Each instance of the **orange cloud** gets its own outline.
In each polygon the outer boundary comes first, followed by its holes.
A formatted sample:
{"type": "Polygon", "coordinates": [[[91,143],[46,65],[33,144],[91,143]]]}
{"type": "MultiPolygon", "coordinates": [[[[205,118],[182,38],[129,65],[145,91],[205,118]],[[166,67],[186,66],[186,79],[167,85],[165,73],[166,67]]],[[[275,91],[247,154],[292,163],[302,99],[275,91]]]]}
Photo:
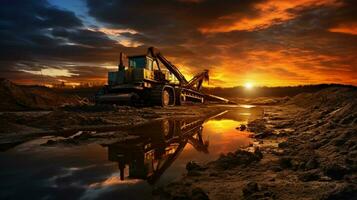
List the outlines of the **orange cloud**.
{"type": "Polygon", "coordinates": [[[219,18],[211,24],[207,26],[198,29],[203,33],[215,33],[236,31],[245,30],[249,31],[262,29],[277,24],[293,19],[298,15],[288,11],[291,9],[296,9],[309,8],[321,6],[331,6],[338,7],[343,5],[342,3],[336,0],[300,0],[296,1],[276,0],[268,0],[268,1],[254,5],[254,9],[257,10],[258,14],[253,16],[243,16],[239,13],[234,13],[229,15],[223,16],[219,18]]]}
{"type": "Polygon", "coordinates": [[[344,33],[346,34],[357,35],[357,23],[349,23],[347,24],[341,24],[335,27],[329,29],[330,32],[344,33]]]}
{"type": "MultiPolygon", "coordinates": [[[[332,83],[357,84],[357,74],[351,69],[339,63],[344,61],[343,58],[336,56],[330,56],[317,54],[310,51],[304,51],[297,49],[291,49],[287,50],[278,50],[274,51],[260,50],[253,50],[245,53],[234,59],[234,55],[219,56],[222,64],[210,67],[210,87],[231,87],[244,84],[250,82],[257,86],[283,86],[307,84],[332,83]],[[325,63],[334,63],[333,66],[326,66],[325,63]]],[[[198,69],[184,64],[179,64],[181,71],[188,77],[197,72],[191,69],[198,69]]]]}

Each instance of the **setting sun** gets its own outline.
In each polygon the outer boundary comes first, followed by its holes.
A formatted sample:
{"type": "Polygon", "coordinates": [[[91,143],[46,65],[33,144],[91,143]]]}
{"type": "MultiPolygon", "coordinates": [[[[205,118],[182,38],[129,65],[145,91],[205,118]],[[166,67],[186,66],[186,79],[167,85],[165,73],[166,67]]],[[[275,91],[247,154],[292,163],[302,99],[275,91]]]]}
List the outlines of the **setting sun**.
{"type": "Polygon", "coordinates": [[[252,89],[253,88],[253,84],[249,82],[248,82],[244,84],[244,87],[247,89],[252,89]]]}

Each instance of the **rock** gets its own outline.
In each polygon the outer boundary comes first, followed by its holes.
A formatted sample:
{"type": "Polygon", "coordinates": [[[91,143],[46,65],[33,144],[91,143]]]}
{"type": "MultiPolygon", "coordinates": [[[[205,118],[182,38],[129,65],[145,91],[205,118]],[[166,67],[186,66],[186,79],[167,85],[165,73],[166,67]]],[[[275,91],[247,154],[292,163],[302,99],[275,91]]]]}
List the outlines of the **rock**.
{"type": "Polygon", "coordinates": [[[284,156],[286,157],[281,157],[279,160],[279,164],[281,168],[285,169],[287,168],[291,168],[292,166],[292,158],[290,157],[284,156]]]}
{"type": "Polygon", "coordinates": [[[239,126],[241,127],[240,128],[239,127],[240,131],[245,131],[247,127],[245,127],[247,126],[243,124],[239,126]]]}
{"type": "Polygon", "coordinates": [[[357,158],[357,150],[353,150],[355,151],[352,151],[348,153],[348,157],[349,159],[353,159],[357,158]]]}
{"type": "Polygon", "coordinates": [[[301,175],[298,175],[299,180],[304,182],[313,181],[319,180],[320,176],[319,176],[317,171],[308,171],[310,172],[306,172],[299,174],[301,175]]]}
{"type": "Polygon", "coordinates": [[[348,172],[348,169],[346,167],[336,164],[331,164],[324,167],[324,174],[329,177],[333,179],[338,180],[342,179],[348,172]]]}
{"type": "Polygon", "coordinates": [[[312,157],[314,158],[309,159],[305,165],[305,169],[307,170],[316,169],[319,165],[319,164],[316,158],[312,157]]]}
{"type": "Polygon", "coordinates": [[[357,150],[356,146],[357,148],[357,146],[355,141],[350,140],[346,142],[346,145],[349,150],[357,150]]]}
{"type": "Polygon", "coordinates": [[[194,161],[191,161],[186,164],[187,176],[200,176],[202,175],[200,171],[207,169],[207,168],[201,166],[194,161]]]}
{"type": "Polygon", "coordinates": [[[263,132],[257,133],[253,135],[254,138],[258,138],[261,139],[274,135],[272,132],[273,131],[267,130],[266,130],[263,132]]]}
{"type": "Polygon", "coordinates": [[[186,166],[186,170],[189,171],[197,170],[201,170],[205,169],[194,161],[191,161],[187,163],[186,166]]]}
{"type": "Polygon", "coordinates": [[[271,166],[270,169],[275,172],[279,172],[283,170],[282,169],[280,166],[271,166]]]}
{"type": "Polygon", "coordinates": [[[339,146],[343,145],[346,141],[345,139],[337,138],[331,141],[334,146],[339,146]]]}
{"type": "Polygon", "coordinates": [[[191,170],[187,172],[187,176],[193,177],[196,176],[201,176],[202,175],[201,172],[200,172],[196,170],[191,170]]]}
{"type": "Polygon", "coordinates": [[[284,148],[288,147],[288,142],[282,142],[278,144],[279,149],[280,148],[284,148]]]}
{"type": "Polygon", "coordinates": [[[314,149],[316,149],[320,148],[328,143],[330,141],[327,139],[321,139],[319,142],[315,143],[314,147],[315,145],[314,149]]]}
{"type": "Polygon", "coordinates": [[[254,153],[248,151],[240,150],[240,149],[233,153],[231,152],[225,155],[221,155],[219,159],[214,162],[221,168],[226,169],[230,169],[236,166],[241,165],[246,166],[252,163],[253,162],[257,162],[261,160],[263,156],[260,150],[258,149],[256,149],[254,153]]]}
{"type": "Polygon", "coordinates": [[[335,190],[330,193],[326,195],[322,198],[320,199],[327,200],[350,200],[357,199],[357,189],[356,185],[348,184],[341,187],[336,188],[335,190]]]}
{"type": "Polygon", "coordinates": [[[273,192],[269,191],[267,188],[259,186],[256,182],[250,182],[245,186],[243,187],[242,191],[244,199],[250,200],[263,199],[267,200],[268,199],[274,199],[275,196],[273,192]]]}
{"type": "Polygon", "coordinates": [[[51,139],[47,141],[46,144],[47,145],[52,145],[57,144],[57,141],[53,140],[51,140],[51,139]]]}
{"type": "Polygon", "coordinates": [[[215,172],[212,172],[208,174],[210,175],[208,176],[215,177],[219,176],[219,174],[215,172]]]}
{"type": "Polygon", "coordinates": [[[273,154],[279,156],[283,156],[285,152],[284,151],[279,149],[278,150],[274,150],[274,149],[270,152],[273,154]]]}
{"type": "Polygon", "coordinates": [[[254,193],[259,191],[259,188],[257,183],[255,182],[249,182],[242,190],[244,196],[248,196],[253,194],[254,193]]]}
{"type": "Polygon", "coordinates": [[[72,139],[77,140],[86,140],[92,137],[92,134],[89,132],[82,132],[82,133],[73,137],[72,139]]]}
{"type": "Polygon", "coordinates": [[[252,132],[264,132],[266,129],[265,120],[263,119],[257,119],[248,123],[248,130],[252,132]]]}
{"type": "Polygon", "coordinates": [[[349,150],[352,151],[357,150],[357,144],[355,144],[352,146],[353,145],[349,146],[349,150]]]}
{"type": "Polygon", "coordinates": [[[291,166],[290,168],[294,170],[303,169],[304,169],[305,165],[306,164],[302,161],[297,160],[295,159],[291,159],[290,164],[291,162],[291,166]]]}
{"type": "Polygon", "coordinates": [[[204,190],[198,187],[197,187],[193,189],[192,188],[191,195],[191,199],[194,200],[209,200],[209,198],[207,194],[206,194],[204,190]]]}

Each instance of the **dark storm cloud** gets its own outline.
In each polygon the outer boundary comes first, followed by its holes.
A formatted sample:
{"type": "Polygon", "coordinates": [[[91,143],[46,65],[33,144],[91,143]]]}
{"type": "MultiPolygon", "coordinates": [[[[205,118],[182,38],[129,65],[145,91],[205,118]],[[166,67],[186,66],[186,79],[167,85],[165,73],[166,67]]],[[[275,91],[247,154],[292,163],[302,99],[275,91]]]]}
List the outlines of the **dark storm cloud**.
{"type": "MultiPolygon", "coordinates": [[[[2,77],[10,78],[16,80],[25,80],[26,72],[20,70],[38,71],[49,66],[56,68],[69,68],[62,64],[64,60],[74,63],[81,62],[95,62],[93,63],[107,62],[116,58],[119,51],[126,48],[111,39],[105,33],[95,30],[90,30],[85,28],[81,20],[72,12],[60,9],[51,5],[45,0],[18,0],[14,1],[1,1],[0,12],[0,71],[2,77]],[[15,72],[19,72],[18,76],[15,72]]],[[[39,79],[35,75],[27,73],[29,79],[39,79]]],[[[53,78],[47,77],[52,82],[53,78]]],[[[94,67],[93,71],[99,68],[94,67]]]]}
{"type": "Polygon", "coordinates": [[[96,0],[87,0],[90,14],[99,20],[108,23],[113,27],[120,28],[131,28],[141,33],[133,34],[134,38],[146,44],[158,46],[173,45],[178,45],[188,41],[202,39],[203,35],[199,32],[197,28],[214,20],[222,16],[233,13],[241,12],[243,16],[251,15],[255,14],[253,7],[254,3],[261,2],[261,0],[229,0],[224,2],[213,0],[209,0],[196,2],[192,1],[162,0],[157,1],[141,0],[124,1],[120,0],[113,0],[104,2],[96,0]]]}
{"type": "MultiPolygon", "coordinates": [[[[173,27],[179,27],[185,24],[191,24],[197,26],[209,22],[227,14],[240,12],[251,15],[255,14],[252,6],[258,2],[262,2],[262,0],[229,0],[222,2],[214,0],[205,0],[198,3],[193,3],[188,1],[168,0],[158,0],[154,2],[149,0],[110,0],[105,2],[97,0],[87,0],[87,3],[90,10],[90,14],[96,17],[100,20],[110,23],[117,26],[134,28],[139,31],[156,30],[161,30],[170,29],[173,27]]],[[[184,32],[188,30],[175,30],[184,32]]]]}
{"type": "Polygon", "coordinates": [[[53,36],[65,39],[76,44],[84,45],[88,45],[92,47],[112,47],[116,46],[117,42],[108,38],[107,35],[102,32],[88,30],[86,29],[81,29],[71,30],[65,29],[61,28],[63,29],[55,29],[51,32],[53,36]]]}

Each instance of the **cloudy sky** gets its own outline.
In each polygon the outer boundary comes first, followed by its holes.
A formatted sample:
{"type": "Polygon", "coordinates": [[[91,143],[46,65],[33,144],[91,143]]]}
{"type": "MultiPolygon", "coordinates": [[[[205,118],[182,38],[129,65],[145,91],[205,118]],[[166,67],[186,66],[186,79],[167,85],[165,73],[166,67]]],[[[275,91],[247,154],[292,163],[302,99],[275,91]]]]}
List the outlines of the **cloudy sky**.
{"type": "Polygon", "coordinates": [[[145,53],[148,46],[155,46],[188,76],[206,69],[210,70],[210,86],[235,86],[250,82],[256,85],[277,86],[324,83],[340,83],[357,85],[357,2],[352,0],[215,0],[90,0],[0,0],[0,76],[21,83],[29,84],[38,83],[53,83],[63,80],[70,83],[89,82],[105,82],[107,72],[116,68],[120,51],[132,54],[145,53]]]}

